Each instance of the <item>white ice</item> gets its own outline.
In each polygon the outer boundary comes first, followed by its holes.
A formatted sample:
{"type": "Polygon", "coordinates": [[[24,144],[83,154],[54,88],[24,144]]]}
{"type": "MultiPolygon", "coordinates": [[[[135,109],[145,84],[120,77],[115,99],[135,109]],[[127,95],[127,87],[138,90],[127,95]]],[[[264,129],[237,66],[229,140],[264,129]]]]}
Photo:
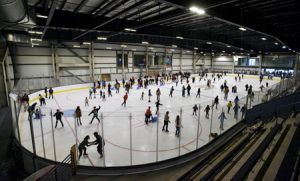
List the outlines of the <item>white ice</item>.
{"type": "MultiPolygon", "coordinates": [[[[245,75],[241,82],[235,82],[233,73],[218,80],[216,77],[216,82],[212,84],[211,88],[206,87],[206,82],[202,79],[199,83],[199,76],[195,74],[196,80],[193,85],[190,77],[191,92],[191,96],[182,97],[181,94],[182,85],[187,86],[185,78],[183,85],[179,82],[177,86],[169,80],[164,86],[150,85],[149,88],[152,92],[152,102],[148,104],[148,90],[134,88],[130,90],[127,106],[124,109],[121,105],[125,91],[122,87],[118,95],[112,90],[113,96],[108,98],[106,93],[106,101],[101,100],[99,94],[99,88],[96,99],[89,99],[89,107],[84,107],[84,99],[89,96],[88,89],[55,94],[53,100],[46,99],[47,105],[41,107],[42,111],[47,116],[43,116],[42,121],[33,119],[33,123],[36,151],[38,156],[54,160],[54,148],[51,127],[51,120],[50,109],[54,115],[56,108],[66,112],[63,118],[64,128],[58,122],[58,126],[54,131],[54,135],[56,156],[56,160],[61,161],[70,153],[70,147],[76,143],[75,135],[77,131],[77,145],[81,142],[86,135],[90,135],[90,141],[94,140],[93,132],[97,131],[105,138],[104,157],[100,159],[95,146],[87,147],[88,156],[83,156],[79,161],[79,165],[96,166],[118,166],[135,165],[149,163],[164,160],[182,155],[194,150],[208,143],[209,142],[210,122],[212,119],[212,132],[221,134],[219,116],[223,108],[226,113],[227,119],[224,124],[224,131],[236,124],[238,120],[233,118],[233,109],[228,115],[226,106],[227,101],[224,101],[224,94],[220,90],[220,85],[226,80],[231,92],[232,85],[237,85],[238,88],[237,93],[229,93],[228,101],[232,101],[238,95],[240,99],[240,106],[244,105],[246,101],[245,97],[247,93],[245,90],[245,84],[253,84],[253,91],[260,91],[260,86],[258,76],[251,76],[245,75]],[[154,104],[156,99],[155,93],[158,86],[161,90],[161,103],[163,104],[160,108],[159,123],[151,123],[147,126],[144,122],[144,114],[148,106],[151,106],[153,115],[156,109],[154,104]],[[88,116],[93,107],[101,105],[100,113],[103,114],[103,134],[101,124],[96,120],[90,125],[89,123],[92,116],[88,116]],[[206,119],[204,109],[206,105],[211,105],[213,100],[218,94],[219,98],[219,106],[217,110],[214,108],[212,118],[206,119]],[[80,106],[83,114],[82,121],[83,125],[78,127],[76,132],[74,119],[71,115],[77,106],[80,106]],[[180,115],[180,108],[182,108],[182,122],[181,137],[175,136],[175,119],[176,115],[180,115]],[[166,111],[170,111],[170,117],[169,132],[162,132],[163,120],[166,111]],[[201,104],[199,128],[198,136],[197,137],[198,123],[198,116],[192,116],[192,107],[196,104],[201,104]],[[174,86],[175,90],[173,94],[173,99],[169,97],[170,86],[174,86]],[[201,86],[201,98],[196,98],[196,90],[201,86]],[[143,90],[145,94],[144,100],[139,100],[143,90]],[[130,150],[130,139],[132,139],[132,158],[130,150]],[[129,116],[131,112],[132,116],[132,121],[131,126],[129,116]],[[43,138],[41,132],[41,122],[43,130],[43,138]],[[130,137],[130,126],[132,130],[132,134],[130,137]],[[43,148],[43,139],[45,150],[43,148]]],[[[32,152],[32,143],[30,133],[30,127],[26,112],[22,111],[19,118],[19,125],[22,145],[32,152]]],[[[278,82],[278,79],[270,80],[263,79],[262,84],[269,83],[269,87],[278,82]]],[[[259,103],[263,93],[256,93],[254,101],[252,105],[259,103]]],[[[212,78],[210,73],[207,78],[212,78]]],[[[55,124],[55,117],[52,122],[55,124]]],[[[241,117],[239,112],[239,121],[241,117]]]]}

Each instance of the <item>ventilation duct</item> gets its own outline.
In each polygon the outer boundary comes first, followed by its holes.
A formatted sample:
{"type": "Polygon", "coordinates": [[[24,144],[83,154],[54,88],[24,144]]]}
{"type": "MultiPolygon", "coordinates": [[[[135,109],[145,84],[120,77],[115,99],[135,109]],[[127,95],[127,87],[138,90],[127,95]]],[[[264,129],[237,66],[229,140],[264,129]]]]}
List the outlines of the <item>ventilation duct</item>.
{"type": "Polygon", "coordinates": [[[23,0],[0,0],[0,21],[8,23],[14,23],[19,22],[25,18],[26,16],[26,11],[23,2],[23,0]]]}

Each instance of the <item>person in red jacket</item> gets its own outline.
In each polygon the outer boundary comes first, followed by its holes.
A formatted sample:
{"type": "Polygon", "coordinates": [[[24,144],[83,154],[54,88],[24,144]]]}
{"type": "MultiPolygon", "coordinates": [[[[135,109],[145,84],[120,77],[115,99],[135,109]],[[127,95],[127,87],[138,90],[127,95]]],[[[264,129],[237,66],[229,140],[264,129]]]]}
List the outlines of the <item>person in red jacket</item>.
{"type": "Polygon", "coordinates": [[[128,98],[128,94],[126,93],[123,97],[123,103],[121,104],[123,107],[123,104],[125,108],[126,106],[126,102],[128,98]]]}
{"type": "Polygon", "coordinates": [[[145,113],[145,122],[148,126],[148,124],[150,120],[151,115],[152,117],[152,113],[150,109],[152,108],[149,106],[145,113]]]}

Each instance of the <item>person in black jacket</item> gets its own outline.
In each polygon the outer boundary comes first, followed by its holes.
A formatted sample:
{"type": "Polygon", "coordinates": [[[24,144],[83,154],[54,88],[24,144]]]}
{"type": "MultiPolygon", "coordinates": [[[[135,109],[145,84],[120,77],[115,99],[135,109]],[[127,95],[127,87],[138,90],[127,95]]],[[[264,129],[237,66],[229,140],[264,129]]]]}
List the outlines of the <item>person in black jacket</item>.
{"type": "Polygon", "coordinates": [[[79,152],[78,161],[80,159],[82,155],[82,151],[83,151],[83,155],[88,155],[86,152],[86,146],[90,146],[90,142],[87,141],[90,139],[89,135],[87,135],[84,139],[79,145],[78,148],[79,152]]]}
{"type": "Polygon", "coordinates": [[[100,158],[104,157],[103,156],[103,147],[105,144],[104,140],[103,139],[98,133],[99,132],[94,132],[94,137],[95,135],[96,140],[92,142],[92,144],[97,145],[97,151],[100,155],[100,158]]]}
{"type": "Polygon", "coordinates": [[[49,99],[52,97],[53,100],[53,94],[54,92],[51,86],[49,89],[49,99]]]}
{"type": "Polygon", "coordinates": [[[156,107],[156,114],[158,114],[160,104],[161,105],[162,105],[159,100],[155,103],[156,107]]]}
{"type": "Polygon", "coordinates": [[[60,121],[60,122],[63,128],[64,126],[64,125],[62,121],[63,112],[61,112],[58,108],[56,112],[53,116],[57,118],[56,119],[55,129],[57,126],[58,121],[60,121]]]}
{"type": "Polygon", "coordinates": [[[100,105],[97,109],[94,105],[94,109],[89,113],[89,115],[93,114],[92,121],[91,119],[90,124],[92,124],[93,120],[96,118],[100,124],[100,119],[98,117],[98,113],[101,107],[100,105]]]}

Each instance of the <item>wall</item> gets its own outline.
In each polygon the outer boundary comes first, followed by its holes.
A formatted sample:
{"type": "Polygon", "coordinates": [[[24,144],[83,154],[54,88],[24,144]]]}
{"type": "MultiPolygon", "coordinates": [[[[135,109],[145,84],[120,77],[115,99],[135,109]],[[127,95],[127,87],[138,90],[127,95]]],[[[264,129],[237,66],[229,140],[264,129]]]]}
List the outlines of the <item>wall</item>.
{"type": "Polygon", "coordinates": [[[5,82],[4,78],[3,69],[4,68],[2,62],[4,58],[6,50],[6,42],[4,38],[0,32],[0,86],[1,84],[0,89],[0,108],[7,106],[6,92],[5,88],[4,84],[5,86],[4,80],[5,82]]]}

